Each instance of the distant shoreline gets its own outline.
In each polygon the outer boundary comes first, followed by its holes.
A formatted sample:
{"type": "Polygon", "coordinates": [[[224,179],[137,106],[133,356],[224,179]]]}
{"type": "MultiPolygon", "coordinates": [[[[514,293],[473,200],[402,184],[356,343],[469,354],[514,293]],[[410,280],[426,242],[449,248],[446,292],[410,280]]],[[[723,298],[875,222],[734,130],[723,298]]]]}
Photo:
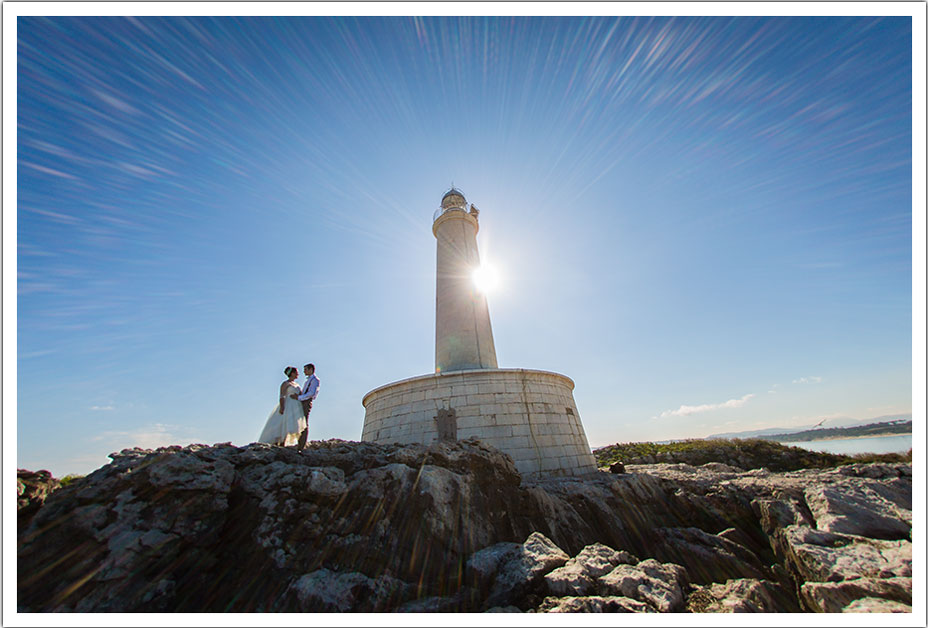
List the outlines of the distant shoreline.
{"type": "Polygon", "coordinates": [[[823,441],[840,440],[850,440],[870,438],[878,438],[896,436],[912,436],[912,431],[906,431],[906,432],[873,434],[867,435],[845,436],[838,435],[834,436],[829,436],[818,438],[813,438],[798,440],[792,440],[770,439],[783,444],[823,441]]]}

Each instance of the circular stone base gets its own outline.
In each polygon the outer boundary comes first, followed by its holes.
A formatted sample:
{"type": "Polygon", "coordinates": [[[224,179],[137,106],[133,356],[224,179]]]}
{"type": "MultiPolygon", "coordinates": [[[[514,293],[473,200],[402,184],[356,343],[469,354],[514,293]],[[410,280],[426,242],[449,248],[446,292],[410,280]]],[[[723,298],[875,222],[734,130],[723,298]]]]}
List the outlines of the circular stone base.
{"type": "Polygon", "coordinates": [[[519,472],[525,476],[580,475],[596,472],[597,467],[580,420],[572,392],[574,384],[570,378],[553,372],[523,369],[478,369],[414,377],[382,386],[371,391],[362,400],[366,413],[361,440],[376,443],[429,444],[475,437],[511,456],[519,472]]]}

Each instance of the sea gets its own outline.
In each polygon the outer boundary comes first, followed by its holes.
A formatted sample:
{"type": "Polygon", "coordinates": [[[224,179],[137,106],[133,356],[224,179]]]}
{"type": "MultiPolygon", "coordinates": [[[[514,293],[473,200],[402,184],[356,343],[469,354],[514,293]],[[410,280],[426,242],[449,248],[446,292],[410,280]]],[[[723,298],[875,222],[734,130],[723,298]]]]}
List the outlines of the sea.
{"type": "Polygon", "coordinates": [[[814,451],[837,454],[850,455],[862,453],[873,453],[877,454],[890,453],[904,453],[912,448],[912,435],[892,435],[860,438],[801,441],[794,442],[780,441],[783,445],[795,446],[814,451]]]}

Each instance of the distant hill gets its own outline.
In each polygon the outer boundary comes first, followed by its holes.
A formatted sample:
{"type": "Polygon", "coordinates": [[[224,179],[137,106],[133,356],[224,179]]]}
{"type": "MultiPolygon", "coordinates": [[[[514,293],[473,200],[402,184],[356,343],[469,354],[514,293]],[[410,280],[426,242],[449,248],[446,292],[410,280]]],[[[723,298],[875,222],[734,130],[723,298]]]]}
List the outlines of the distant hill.
{"type": "MultiPolygon", "coordinates": [[[[789,428],[777,427],[755,430],[714,434],[704,437],[708,439],[723,438],[729,439],[734,438],[750,438],[754,437],[763,438],[773,435],[779,436],[800,433],[818,428],[815,424],[808,424],[789,428]]],[[[828,429],[858,427],[871,424],[912,421],[912,414],[902,414],[900,415],[885,415],[862,420],[849,417],[838,417],[826,420],[828,429]]]]}
{"type": "Polygon", "coordinates": [[[793,433],[759,436],[763,439],[782,442],[796,442],[818,440],[833,438],[848,438],[911,433],[912,427],[912,421],[901,421],[894,421],[868,424],[861,426],[838,428],[820,428],[793,433]]]}

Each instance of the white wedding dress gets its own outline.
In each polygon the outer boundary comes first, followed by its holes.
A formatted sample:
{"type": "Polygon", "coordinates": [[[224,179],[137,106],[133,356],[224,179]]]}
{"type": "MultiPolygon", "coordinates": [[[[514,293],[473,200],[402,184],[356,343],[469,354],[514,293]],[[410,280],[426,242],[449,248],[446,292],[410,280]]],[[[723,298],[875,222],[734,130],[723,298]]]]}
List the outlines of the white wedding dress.
{"type": "Polygon", "coordinates": [[[287,386],[283,415],[279,411],[279,404],[275,405],[259,437],[258,442],[284,446],[297,445],[300,434],[307,425],[307,421],[303,413],[302,404],[299,400],[291,398],[289,395],[302,392],[300,386],[290,381],[287,386]]]}

